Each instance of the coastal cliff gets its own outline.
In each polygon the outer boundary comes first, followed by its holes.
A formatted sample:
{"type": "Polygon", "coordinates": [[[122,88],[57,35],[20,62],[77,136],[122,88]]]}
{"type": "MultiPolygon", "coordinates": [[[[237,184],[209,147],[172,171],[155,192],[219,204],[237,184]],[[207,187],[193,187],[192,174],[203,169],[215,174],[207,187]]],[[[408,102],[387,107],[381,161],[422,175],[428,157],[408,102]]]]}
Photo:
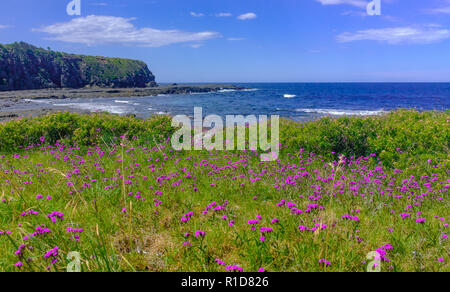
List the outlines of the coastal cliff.
{"type": "Polygon", "coordinates": [[[136,60],[79,55],[75,55],[38,48],[23,42],[6,45],[0,45],[0,91],[27,90],[58,88],[80,88],[91,87],[114,88],[137,88],[152,87],[156,86],[155,77],[144,62],[136,60]]]}

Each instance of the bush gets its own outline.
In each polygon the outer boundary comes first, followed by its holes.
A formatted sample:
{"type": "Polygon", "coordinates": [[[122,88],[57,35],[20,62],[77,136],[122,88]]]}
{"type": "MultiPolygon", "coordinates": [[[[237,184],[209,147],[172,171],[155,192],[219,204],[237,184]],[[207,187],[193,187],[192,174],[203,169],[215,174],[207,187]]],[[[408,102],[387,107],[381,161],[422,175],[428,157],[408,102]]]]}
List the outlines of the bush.
{"type": "Polygon", "coordinates": [[[281,128],[281,140],[283,145],[288,151],[295,152],[302,148],[306,151],[329,157],[334,155],[336,159],[339,154],[358,157],[373,154],[380,155],[384,162],[389,164],[405,156],[412,159],[421,158],[431,159],[436,158],[445,158],[449,155],[450,138],[448,121],[450,117],[449,112],[439,112],[435,111],[419,112],[412,110],[399,110],[382,116],[368,117],[344,117],[336,119],[326,118],[302,124],[291,121],[283,121],[281,128]]]}
{"type": "MultiPolygon", "coordinates": [[[[366,117],[344,117],[336,119],[327,117],[319,120],[305,123],[300,123],[282,119],[280,127],[280,140],[285,152],[295,153],[301,149],[329,158],[337,158],[340,154],[357,157],[378,154],[388,166],[398,161],[424,159],[443,159],[448,158],[450,142],[449,124],[450,112],[439,112],[435,111],[419,112],[412,110],[399,110],[382,116],[366,117]]],[[[17,147],[41,144],[40,137],[46,137],[46,143],[54,144],[58,141],[83,146],[101,143],[115,143],[122,135],[141,143],[148,142],[160,141],[171,136],[175,130],[171,125],[171,118],[167,116],[159,116],[144,120],[107,114],[82,115],[73,113],[58,113],[36,118],[26,118],[7,122],[0,124],[0,151],[7,152],[17,151],[17,147]]]]}
{"type": "Polygon", "coordinates": [[[159,116],[145,120],[141,120],[131,117],[124,117],[107,114],[82,115],[74,113],[69,113],[65,112],[34,118],[25,118],[7,122],[0,124],[0,150],[6,152],[17,151],[18,148],[41,143],[40,137],[46,137],[45,142],[51,144],[59,142],[84,146],[101,143],[109,143],[113,142],[122,136],[132,139],[136,136],[139,141],[146,141],[155,139],[157,142],[171,136],[174,130],[171,126],[171,119],[167,116],[159,116]]]}

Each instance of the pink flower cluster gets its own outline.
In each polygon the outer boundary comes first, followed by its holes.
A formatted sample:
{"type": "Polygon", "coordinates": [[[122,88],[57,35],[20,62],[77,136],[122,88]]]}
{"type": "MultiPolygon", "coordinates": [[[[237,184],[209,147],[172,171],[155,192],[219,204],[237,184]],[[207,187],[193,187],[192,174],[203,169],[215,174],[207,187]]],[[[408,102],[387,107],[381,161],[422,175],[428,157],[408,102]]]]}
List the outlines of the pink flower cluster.
{"type": "Polygon", "coordinates": [[[62,221],[63,219],[64,221],[64,214],[56,211],[54,211],[50,214],[46,216],[49,218],[50,218],[53,223],[56,223],[58,219],[62,221]]]}

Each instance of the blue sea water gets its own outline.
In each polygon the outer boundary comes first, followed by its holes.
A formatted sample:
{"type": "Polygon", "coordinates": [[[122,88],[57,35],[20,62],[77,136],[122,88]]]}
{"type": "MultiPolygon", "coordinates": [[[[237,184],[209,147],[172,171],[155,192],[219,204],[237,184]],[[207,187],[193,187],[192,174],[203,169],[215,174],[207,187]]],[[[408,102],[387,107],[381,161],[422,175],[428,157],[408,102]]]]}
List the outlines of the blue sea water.
{"type": "Polygon", "coordinates": [[[77,99],[40,101],[59,106],[63,106],[96,111],[106,111],[122,114],[135,114],[139,117],[148,117],[152,115],[163,114],[175,115],[180,114],[193,115],[194,107],[202,107],[204,116],[211,114],[223,116],[230,114],[235,115],[247,115],[251,114],[278,115],[295,120],[302,121],[312,120],[324,116],[375,115],[400,108],[414,108],[421,111],[426,110],[446,110],[450,108],[450,83],[243,83],[238,85],[248,89],[237,91],[224,90],[216,93],[196,94],[164,95],[153,97],[77,99]]]}

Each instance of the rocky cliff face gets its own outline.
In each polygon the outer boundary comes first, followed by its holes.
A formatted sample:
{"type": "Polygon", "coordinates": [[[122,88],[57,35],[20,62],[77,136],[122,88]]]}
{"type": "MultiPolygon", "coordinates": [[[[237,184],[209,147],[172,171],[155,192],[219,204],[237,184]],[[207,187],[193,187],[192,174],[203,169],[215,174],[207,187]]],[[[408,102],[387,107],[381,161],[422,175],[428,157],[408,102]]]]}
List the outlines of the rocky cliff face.
{"type": "Polygon", "coordinates": [[[8,45],[0,45],[0,91],[19,90],[54,88],[77,88],[97,86],[100,87],[121,88],[140,87],[156,87],[155,78],[144,62],[135,60],[77,55],[68,54],[39,48],[22,42],[8,45]]]}

